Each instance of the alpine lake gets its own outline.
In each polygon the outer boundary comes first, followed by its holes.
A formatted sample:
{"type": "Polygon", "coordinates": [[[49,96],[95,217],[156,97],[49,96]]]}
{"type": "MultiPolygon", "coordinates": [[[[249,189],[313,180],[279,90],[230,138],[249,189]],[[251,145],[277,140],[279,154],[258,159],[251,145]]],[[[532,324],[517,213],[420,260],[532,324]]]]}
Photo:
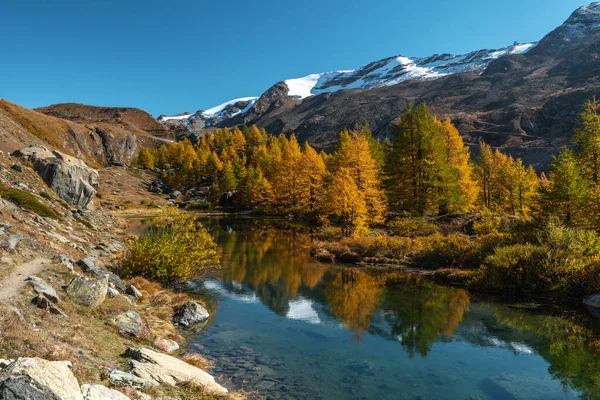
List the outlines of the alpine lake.
{"type": "Polygon", "coordinates": [[[438,285],[428,279],[402,272],[373,274],[365,269],[314,262],[309,255],[311,234],[291,226],[253,218],[211,218],[200,219],[218,244],[223,266],[219,275],[199,280],[192,286],[206,301],[212,316],[204,327],[193,335],[188,351],[199,353],[215,364],[212,373],[220,383],[232,390],[243,390],[256,399],[480,399],[501,400],[528,399],[551,400],[600,398],[600,321],[583,309],[566,309],[553,306],[535,307],[508,300],[470,293],[464,289],[438,285]]]}

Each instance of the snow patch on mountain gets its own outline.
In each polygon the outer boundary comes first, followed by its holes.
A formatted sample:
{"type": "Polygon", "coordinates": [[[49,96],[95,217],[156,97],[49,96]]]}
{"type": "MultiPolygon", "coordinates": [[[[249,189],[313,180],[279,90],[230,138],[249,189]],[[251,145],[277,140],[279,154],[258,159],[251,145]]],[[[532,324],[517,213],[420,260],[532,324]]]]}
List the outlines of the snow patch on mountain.
{"type": "Polygon", "coordinates": [[[472,71],[482,71],[495,59],[510,54],[523,54],[533,47],[536,43],[516,44],[499,50],[481,50],[461,55],[440,54],[429,57],[414,57],[396,56],[370,63],[355,70],[350,70],[313,74],[303,77],[284,81],[289,89],[288,96],[295,96],[303,99],[310,96],[328,92],[334,92],[339,90],[360,88],[365,89],[372,89],[377,87],[394,85],[409,80],[424,80],[437,79],[447,75],[472,71]]]}
{"type": "Polygon", "coordinates": [[[231,100],[210,109],[203,111],[202,114],[205,118],[211,118],[219,115],[230,106],[234,105],[241,102],[249,102],[249,106],[247,106],[242,110],[239,111],[232,114],[231,117],[243,112],[247,111],[256,101],[259,97],[242,97],[244,98],[239,98],[231,100]]]}

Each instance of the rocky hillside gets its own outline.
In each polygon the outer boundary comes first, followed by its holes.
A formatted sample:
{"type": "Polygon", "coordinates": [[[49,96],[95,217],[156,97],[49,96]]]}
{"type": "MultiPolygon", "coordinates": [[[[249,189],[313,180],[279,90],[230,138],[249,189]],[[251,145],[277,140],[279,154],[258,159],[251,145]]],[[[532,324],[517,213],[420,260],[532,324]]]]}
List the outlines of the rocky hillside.
{"type": "Polygon", "coordinates": [[[30,145],[41,145],[48,146],[53,150],[58,150],[81,159],[92,166],[127,165],[143,146],[155,146],[170,140],[172,136],[170,131],[148,114],[138,109],[97,107],[69,104],[56,105],[37,110],[30,110],[0,98],[0,136],[3,142],[2,150],[12,152],[30,145]]]}
{"type": "MultiPolygon", "coordinates": [[[[600,54],[600,1],[578,9],[562,26],[547,35],[538,44],[516,45],[501,50],[473,52],[462,56],[440,55],[419,59],[397,56],[371,63],[357,70],[314,75],[280,82],[265,92],[249,109],[217,122],[216,126],[233,126],[239,124],[258,124],[273,133],[295,132],[301,140],[307,140],[317,148],[331,148],[341,129],[368,121],[380,137],[387,136],[389,124],[397,118],[408,102],[426,101],[439,116],[452,118],[469,143],[475,144],[480,137],[495,146],[504,147],[533,164],[543,168],[553,152],[569,141],[581,104],[600,90],[600,71],[597,61],[600,54]]],[[[207,128],[185,123],[186,117],[176,123],[197,135],[207,128]]]]}

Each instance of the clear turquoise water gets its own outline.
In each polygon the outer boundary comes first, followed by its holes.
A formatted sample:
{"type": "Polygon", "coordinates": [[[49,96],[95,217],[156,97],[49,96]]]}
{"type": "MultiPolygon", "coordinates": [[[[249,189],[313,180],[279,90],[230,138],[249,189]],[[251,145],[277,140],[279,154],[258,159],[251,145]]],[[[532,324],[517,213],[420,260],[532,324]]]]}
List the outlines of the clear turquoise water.
{"type": "Polygon", "coordinates": [[[261,398],[287,399],[552,399],[597,398],[599,393],[600,359],[594,344],[599,336],[594,320],[583,314],[557,313],[553,315],[515,309],[505,304],[474,299],[466,291],[439,286],[429,282],[402,276],[386,280],[355,270],[316,264],[308,258],[309,235],[260,227],[256,221],[211,220],[206,223],[222,250],[225,267],[222,278],[203,281],[202,291],[211,295],[214,316],[206,330],[198,334],[190,348],[214,360],[217,379],[230,388],[251,391],[261,398]]]}

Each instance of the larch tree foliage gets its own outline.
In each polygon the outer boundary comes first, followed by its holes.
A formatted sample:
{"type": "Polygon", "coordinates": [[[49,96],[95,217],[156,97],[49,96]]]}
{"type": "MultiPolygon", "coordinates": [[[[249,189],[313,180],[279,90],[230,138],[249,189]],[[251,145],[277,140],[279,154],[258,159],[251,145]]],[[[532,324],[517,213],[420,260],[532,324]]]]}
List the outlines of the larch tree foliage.
{"type": "Polygon", "coordinates": [[[323,197],[324,184],[326,173],[325,163],[322,157],[306,142],[303,146],[302,151],[302,156],[299,162],[298,169],[298,178],[299,196],[300,200],[306,207],[308,212],[315,213],[318,209],[323,197]]]}
{"type": "Polygon", "coordinates": [[[300,203],[300,173],[299,168],[302,157],[302,152],[294,134],[288,140],[285,136],[281,136],[280,141],[282,149],[281,154],[282,154],[277,166],[276,193],[278,205],[287,209],[297,208],[300,203]]]}
{"type": "Polygon", "coordinates": [[[143,148],[142,150],[141,148],[139,155],[138,155],[136,164],[140,167],[146,169],[153,169],[155,165],[155,158],[151,151],[147,148],[143,148]]]}
{"type": "Polygon", "coordinates": [[[261,170],[253,167],[249,167],[245,176],[238,185],[238,191],[240,195],[242,205],[248,208],[255,208],[272,204],[273,200],[273,194],[271,184],[264,176],[261,170]]]}
{"type": "Polygon", "coordinates": [[[586,200],[589,187],[585,180],[576,156],[571,150],[566,148],[561,151],[558,157],[555,156],[551,165],[549,179],[547,184],[543,185],[541,190],[542,196],[542,207],[547,214],[557,216],[565,225],[569,226],[580,225],[587,220],[586,200]]]}
{"type": "Polygon", "coordinates": [[[331,174],[335,174],[339,170],[343,168],[347,169],[366,205],[369,224],[377,224],[383,222],[387,207],[385,195],[381,187],[381,183],[379,178],[380,172],[376,161],[372,156],[370,145],[368,139],[361,132],[353,131],[343,131],[340,136],[336,149],[329,161],[331,174]]]}
{"type": "Polygon", "coordinates": [[[362,236],[367,232],[368,226],[368,211],[366,202],[364,197],[360,191],[353,175],[350,169],[341,166],[332,173],[331,180],[326,191],[323,206],[323,212],[329,217],[328,220],[341,227],[343,234],[347,236],[362,236]]]}
{"type": "Polygon", "coordinates": [[[449,205],[450,211],[466,211],[471,208],[476,199],[478,190],[474,176],[473,167],[470,161],[470,152],[468,148],[464,143],[462,138],[458,130],[448,118],[442,123],[442,131],[446,152],[447,160],[451,168],[456,172],[451,176],[457,182],[451,182],[453,186],[456,185],[457,189],[457,195],[455,203],[449,205]]]}
{"type": "Polygon", "coordinates": [[[501,211],[516,215],[529,216],[537,198],[539,183],[539,179],[532,167],[525,167],[520,159],[516,159],[509,155],[505,155],[497,149],[493,150],[485,142],[480,142],[480,154],[476,161],[475,171],[480,190],[480,206],[493,211],[501,211]]]}

